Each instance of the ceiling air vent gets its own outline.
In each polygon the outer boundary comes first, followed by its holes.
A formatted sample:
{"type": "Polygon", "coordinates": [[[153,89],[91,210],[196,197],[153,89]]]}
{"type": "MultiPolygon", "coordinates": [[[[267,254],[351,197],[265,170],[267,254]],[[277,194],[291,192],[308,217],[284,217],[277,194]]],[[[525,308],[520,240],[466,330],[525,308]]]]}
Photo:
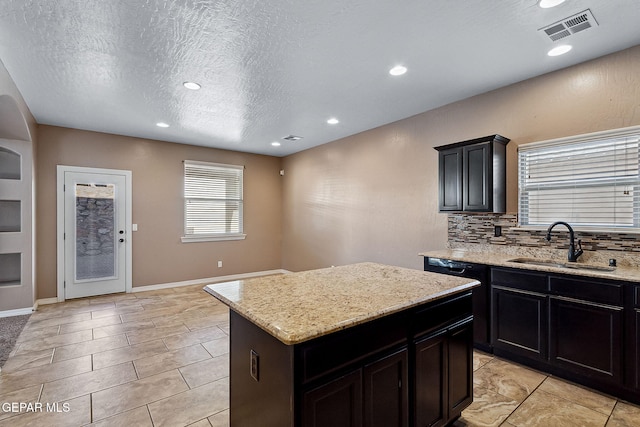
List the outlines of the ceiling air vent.
{"type": "Polygon", "coordinates": [[[539,29],[539,31],[543,31],[552,41],[556,41],[598,25],[598,24],[590,10],[586,10],[557,22],[546,27],[539,29]]]}
{"type": "Polygon", "coordinates": [[[282,138],[283,140],[292,141],[297,141],[303,138],[304,137],[292,135],[289,135],[282,138]]]}

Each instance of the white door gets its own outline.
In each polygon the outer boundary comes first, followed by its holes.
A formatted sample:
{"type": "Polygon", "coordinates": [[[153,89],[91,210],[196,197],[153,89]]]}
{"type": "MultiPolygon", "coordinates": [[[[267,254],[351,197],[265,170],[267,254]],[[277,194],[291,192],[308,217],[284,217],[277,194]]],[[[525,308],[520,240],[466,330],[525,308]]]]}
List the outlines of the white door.
{"type": "Polygon", "coordinates": [[[63,181],[63,226],[62,245],[64,262],[58,262],[64,276],[62,286],[65,299],[130,291],[130,252],[131,246],[129,241],[130,203],[128,192],[130,187],[130,172],[122,171],[59,167],[58,179],[63,181]]]}

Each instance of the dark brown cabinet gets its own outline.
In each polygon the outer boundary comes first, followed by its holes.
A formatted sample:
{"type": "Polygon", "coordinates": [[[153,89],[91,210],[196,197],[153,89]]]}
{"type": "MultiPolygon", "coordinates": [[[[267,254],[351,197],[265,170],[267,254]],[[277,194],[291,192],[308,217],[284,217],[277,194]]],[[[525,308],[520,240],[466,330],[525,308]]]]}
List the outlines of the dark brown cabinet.
{"type": "Polygon", "coordinates": [[[332,427],[337,426],[354,427],[358,426],[377,427],[408,427],[409,404],[408,381],[407,348],[373,362],[360,369],[304,393],[303,402],[304,426],[317,427],[332,427]]]}
{"type": "Polygon", "coordinates": [[[506,145],[510,140],[499,135],[493,135],[434,148],[439,151],[439,211],[443,211],[506,212],[506,145]]]}
{"type": "Polygon", "coordinates": [[[304,393],[303,402],[304,426],[315,427],[331,427],[335,426],[356,427],[363,427],[362,410],[362,381],[361,370],[357,370],[308,392],[304,393]]]}
{"type": "Polygon", "coordinates": [[[492,268],[491,273],[492,329],[491,338],[494,351],[499,352],[503,350],[516,355],[538,360],[546,360],[547,356],[548,328],[548,314],[547,280],[546,275],[542,274],[498,268],[492,268]]]}
{"type": "Polygon", "coordinates": [[[625,358],[625,333],[627,329],[625,317],[625,284],[616,281],[593,279],[577,276],[542,273],[494,267],[491,271],[492,315],[492,342],[495,354],[607,392],[629,398],[625,390],[629,381],[625,376],[633,376],[639,367],[628,367],[625,358]]]}
{"type": "Polygon", "coordinates": [[[461,147],[442,149],[439,153],[439,211],[463,211],[462,189],[463,181],[462,173],[463,159],[461,147]]]}
{"type": "Polygon", "coordinates": [[[549,280],[550,298],[550,360],[555,366],[605,382],[623,384],[624,298],[624,284],[595,280],[586,280],[573,277],[550,275],[549,280]]]}
{"type": "Polygon", "coordinates": [[[472,401],[472,350],[473,346],[472,295],[469,291],[424,303],[412,308],[294,345],[286,345],[234,311],[230,312],[231,335],[230,350],[230,425],[329,427],[397,427],[443,425],[453,422],[472,401]],[[436,341],[442,350],[440,360],[425,348],[436,341]],[[257,354],[255,377],[249,355],[257,354]],[[417,415],[425,423],[416,422],[417,415]]]}
{"type": "Polygon", "coordinates": [[[632,360],[633,365],[632,369],[635,374],[634,377],[634,388],[640,392],[640,309],[634,310],[635,330],[635,339],[633,343],[633,348],[634,356],[632,360]]]}
{"type": "Polygon", "coordinates": [[[332,381],[304,393],[303,402],[304,426],[317,427],[332,427],[336,426],[355,427],[365,426],[370,427],[408,427],[409,400],[407,372],[408,374],[408,352],[405,348],[332,381]]]}
{"type": "Polygon", "coordinates": [[[629,328],[630,332],[628,342],[628,351],[630,363],[629,370],[632,374],[629,384],[636,392],[640,392],[640,286],[633,286],[631,298],[632,299],[628,323],[632,326],[629,328]]]}
{"type": "Polygon", "coordinates": [[[408,381],[408,351],[405,349],[366,366],[363,370],[364,376],[364,425],[372,427],[399,427],[408,425],[409,404],[408,381]]]}
{"type": "Polygon", "coordinates": [[[492,292],[493,316],[493,349],[503,350],[526,357],[545,361],[547,357],[547,296],[531,292],[497,287],[493,287],[492,292]]]}
{"type": "Polygon", "coordinates": [[[436,426],[445,425],[449,421],[459,417],[463,409],[467,407],[473,400],[472,358],[472,348],[471,344],[473,333],[472,321],[470,319],[447,330],[436,333],[417,340],[415,344],[415,362],[416,366],[415,383],[415,398],[417,403],[415,413],[415,426],[436,426]],[[440,390],[440,393],[434,393],[433,390],[440,390]]]}
{"type": "Polygon", "coordinates": [[[550,353],[550,361],[555,365],[574,372],[609,382],[622,383],[623,350],[623,307],[615,307],[568,299],[552,297],[550,301],[551,326],[550,353]]]}

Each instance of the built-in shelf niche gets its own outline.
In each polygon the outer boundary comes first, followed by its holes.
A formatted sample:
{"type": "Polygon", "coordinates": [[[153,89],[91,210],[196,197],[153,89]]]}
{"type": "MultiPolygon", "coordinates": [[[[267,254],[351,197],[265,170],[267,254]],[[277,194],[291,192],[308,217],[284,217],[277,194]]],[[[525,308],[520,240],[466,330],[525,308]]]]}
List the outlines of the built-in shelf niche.
{"type": "Polygon", "coordinates": [[[13,200],[0,200],[0,233],[7,232],[21,232],[21,202],[13,200]]]}
{"type": "Polygon", "coordinates": [[[19,154],[6,148],[0,146],[0,179],[17,180],[21,180],[21,160],[19,154]]]}
{"type": "Polygon", "coordinates": [[[0,287],[21,285],[21,253],[9,253],[7,254],[0,254],[0,287]]]}

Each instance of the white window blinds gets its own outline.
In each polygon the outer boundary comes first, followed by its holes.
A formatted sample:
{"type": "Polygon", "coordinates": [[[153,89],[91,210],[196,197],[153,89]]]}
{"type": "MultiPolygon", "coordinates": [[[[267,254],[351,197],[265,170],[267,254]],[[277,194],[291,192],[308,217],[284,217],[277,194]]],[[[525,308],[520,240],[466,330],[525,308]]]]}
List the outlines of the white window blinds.
{"type": "Polygon", "coordinates": [[[243,166],[228,165],[191,161],[184,161],[184,168],[185,238],[194,237],[226,237],[243,236],[243,166]]]}
{"type": "Polygon", "coordinates": [[[521,225],[545,225],[561,220],[576,226],[599,228],[636,228],[640,227],[639,216],[640,179],[639,174],[639,148],[640,130],[636,128],[633,132],[625,131],[610,132],[542,143],[524,144],[519,147],[519,220],[521,225]]]}

